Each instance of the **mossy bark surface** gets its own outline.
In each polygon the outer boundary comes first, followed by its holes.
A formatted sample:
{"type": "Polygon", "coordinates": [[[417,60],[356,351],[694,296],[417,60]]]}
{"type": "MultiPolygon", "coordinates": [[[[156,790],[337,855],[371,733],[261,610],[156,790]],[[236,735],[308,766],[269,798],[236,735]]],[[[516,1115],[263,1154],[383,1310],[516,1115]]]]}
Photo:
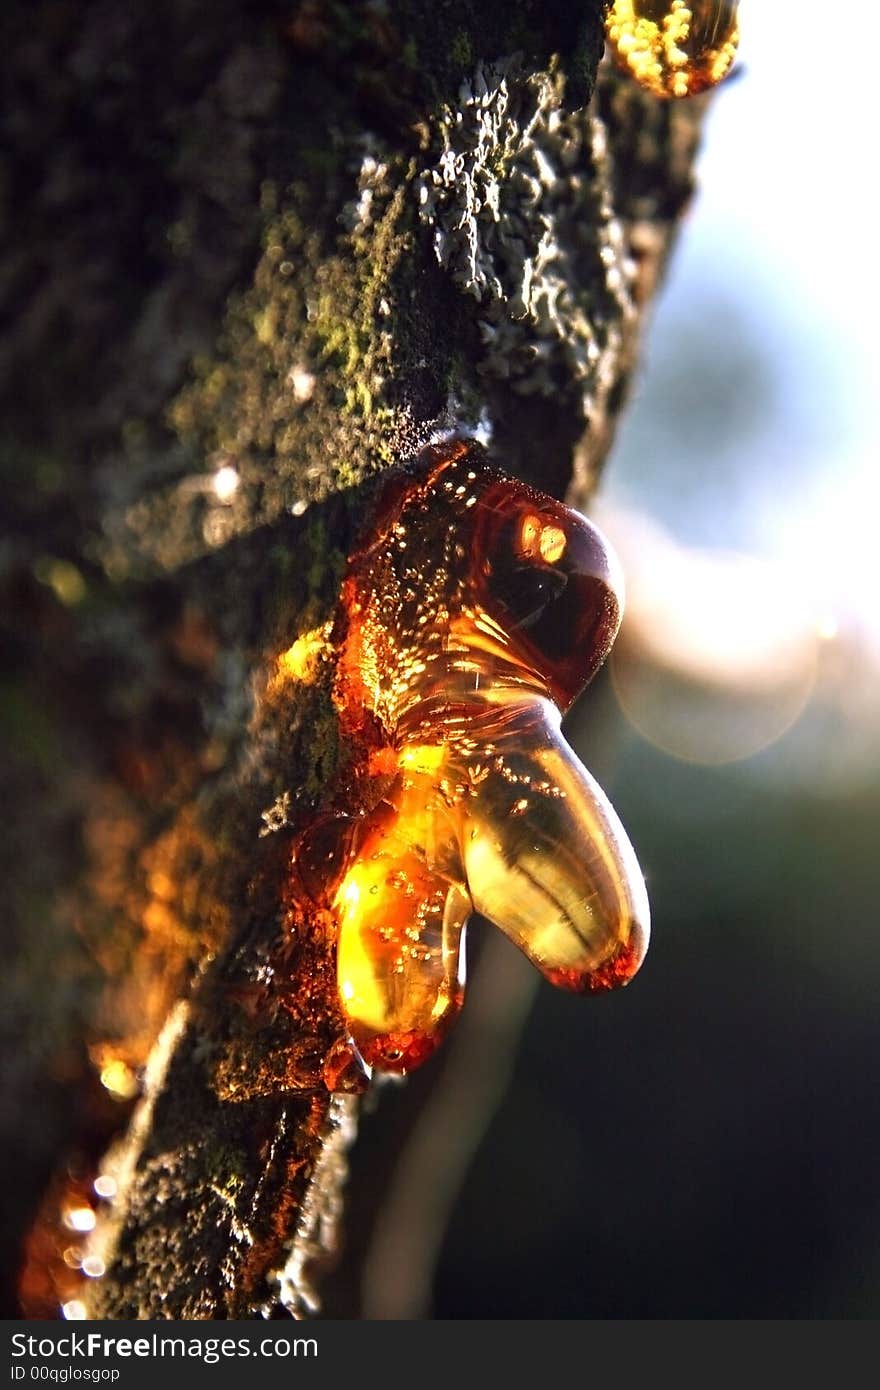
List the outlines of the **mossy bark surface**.
{"type": "Polygon", "coordinates": [[[479,431],[500,463],[536,486],[584,505],[600,471],[633,367],[639,323],[688,195],[702,103],[658,103],[602,65],[602,0],[356,4],[330,0],[47,2],[8,9],[2,23],[8,75],[0,247],[3,541],[2,550],[7,914],[10,967],[4,977],[6,1158],[18,1200],[5,1218],[6,1309],[13,1317],[26,1231],[25,1307],[49,1317],[58,1305],[56,1209],[109,1163],[118,1191],[98,1212],[106,1274],[74,1293],[94,1316],[208,1318],[310,1311],[305,1258],[325,1247],[355,1102],[303,1084],[332,1044],[332,945],[315,932],[287,943],[287,990],[305,1000],[299,1013],[265,1004],[264,968],[288,929],[290,843],[346,769],[332,698],[332,651],[304,674],[280,680],[278,657],[309,634],[332,631],[347,556],[368,517],[377,478],[444,433],[479,431]]]}

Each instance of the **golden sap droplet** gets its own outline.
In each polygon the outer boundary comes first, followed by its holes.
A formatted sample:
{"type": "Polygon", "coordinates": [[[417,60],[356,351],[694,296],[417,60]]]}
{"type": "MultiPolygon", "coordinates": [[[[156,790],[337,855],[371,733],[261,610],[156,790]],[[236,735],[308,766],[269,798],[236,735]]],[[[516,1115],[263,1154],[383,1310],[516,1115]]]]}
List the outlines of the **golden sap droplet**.
{"type": "Polygon", "coordinates": [[[463,887],[437,872],[419,839],[424,822],[425,788],[405,790],[399,786],[392,798],[399,803],[383,824],[378,824],[339,884],[334,903],[339,928],[337,966],[340,1003],[352,1038],[367,1065],[385,1071],[405,1072],[420,1064],[435,1050],[462,1005],[464,985],[464,928],[472,907],[463,887]]]}
{"type": "Polygon", "coordinates": [[[738,4],[725,0],[613,0],[606,17],[606,38],[616,63],[656,96],[677,98],[691,96],[711,88],[725,77],[733,64],[739,41],[738,4]]]}

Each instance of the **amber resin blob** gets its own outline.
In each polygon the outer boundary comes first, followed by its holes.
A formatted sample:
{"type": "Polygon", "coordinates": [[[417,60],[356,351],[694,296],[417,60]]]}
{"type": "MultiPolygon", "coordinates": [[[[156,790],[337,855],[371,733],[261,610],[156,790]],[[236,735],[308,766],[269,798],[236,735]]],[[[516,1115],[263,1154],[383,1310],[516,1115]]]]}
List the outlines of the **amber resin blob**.
{"type": "Polygon", "coordinates": [[[479,444],[457,441],[430,448],[385,487],[375,529],[351,559],[343,593],[347,624],[335,691],[344,735],[363,742],[377,799],[371,810],[356,818],[336,817],[333,847],[306,855],[307,864],[328,866],[323,891],[337,928],[338,998],[353,1043],[368,1066],[403,1073],[430,1056],[463,1003],[465,924],[475,909],[506,933],[552,982],[578,992],[601,991],[629,981],[647,947],[649,914],[643,880],[631,846],[610,804],[561,736],[560,717],[602,664],[615,637],[621,616],[621,581],[616,560],[598,531],[578,513],[491,468],[479,444]]]}
{"type": "Polygon", "coordinates": [[[612,0],[606,18],[606,37],[615,62],[654,94],[664,97],[687,97],[711,88],[727,75],[734,61],[739,41],[738,4],[715,0],[612,0]]]}

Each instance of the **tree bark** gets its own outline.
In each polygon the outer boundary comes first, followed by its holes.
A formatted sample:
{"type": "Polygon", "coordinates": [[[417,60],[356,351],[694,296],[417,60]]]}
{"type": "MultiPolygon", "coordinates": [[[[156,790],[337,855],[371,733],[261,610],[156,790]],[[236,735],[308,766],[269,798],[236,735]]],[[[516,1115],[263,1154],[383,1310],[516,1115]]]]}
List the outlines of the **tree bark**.
{"type": "Polygon", "coordinates": [[[289,936],[291,841],[346,771],[331,694],[333,659],[309,659],[308,634],[332,631],[347,554],[368,518],[375,479],[445,432],[481,433],[499,464],[542,489],[585,506],[607,453],[635,360],[638,330],[688,198],[703,101],[659,103],[601,61],[603,3],[529,0],[371,3],[159,0],[47,0],[7,11],[0,364],[4,393],[2,483],[9,528],[2,548],[5,762],[11,967],[4,979],[6,1148],[20,1199],[2,1234],[11,1252],[24,1248],[23,1308],[50,1317],[65,1299],[90,1317],[243,1318],[313,1310],[308,1262],[330,1244],[357,1098],[327,1093],[319,1069],[334,1036],[332,944],[318,931],[289,936]],[[96,1231],[70,1233],[71,1211],[95,1208],[96,1231]],[[304,665],[277,661],[303,638],[304,665]],[[283,948],[286,979],[266,985],[283,948]]]}

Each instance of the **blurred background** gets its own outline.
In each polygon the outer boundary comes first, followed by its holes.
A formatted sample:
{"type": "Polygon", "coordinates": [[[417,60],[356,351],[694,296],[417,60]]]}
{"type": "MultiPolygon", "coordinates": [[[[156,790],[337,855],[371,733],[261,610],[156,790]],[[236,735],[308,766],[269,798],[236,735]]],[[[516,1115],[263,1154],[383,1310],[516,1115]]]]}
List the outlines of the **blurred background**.
{"type": "Polygon", "coordinates": [[[648,881],[655,933],[645,966],[630,988],[616,996],[578,1000],[546,986],[496,934],[474,932],[474,986],[442,1071],[388,1090],[364,1125],[353,1165],[351,1223],[341,1264],[328,1283],[327,1317],[877,1317],[880,1309],[880,1120],[877,1103],[880,846],[880,582],[874,186],[875,57],[868,38],[877,18],[866,0],[837,10],[813,0],[795,7],[745,1],[740,69],[713,101],[700,166],[700,191],[684,228],[651,326],[633,399],[604,476],[596,517],[621,551],[628,580],[628,615],[611,666],[568,718],[568,734],[613,800],[635,844],[648,881]],[[383,1188],[378,1219],[362,1228],[357,1197],[383,1188]],[[415,1086],[424,1100],[415,1120],[400,1097],[415,1086]]]}

